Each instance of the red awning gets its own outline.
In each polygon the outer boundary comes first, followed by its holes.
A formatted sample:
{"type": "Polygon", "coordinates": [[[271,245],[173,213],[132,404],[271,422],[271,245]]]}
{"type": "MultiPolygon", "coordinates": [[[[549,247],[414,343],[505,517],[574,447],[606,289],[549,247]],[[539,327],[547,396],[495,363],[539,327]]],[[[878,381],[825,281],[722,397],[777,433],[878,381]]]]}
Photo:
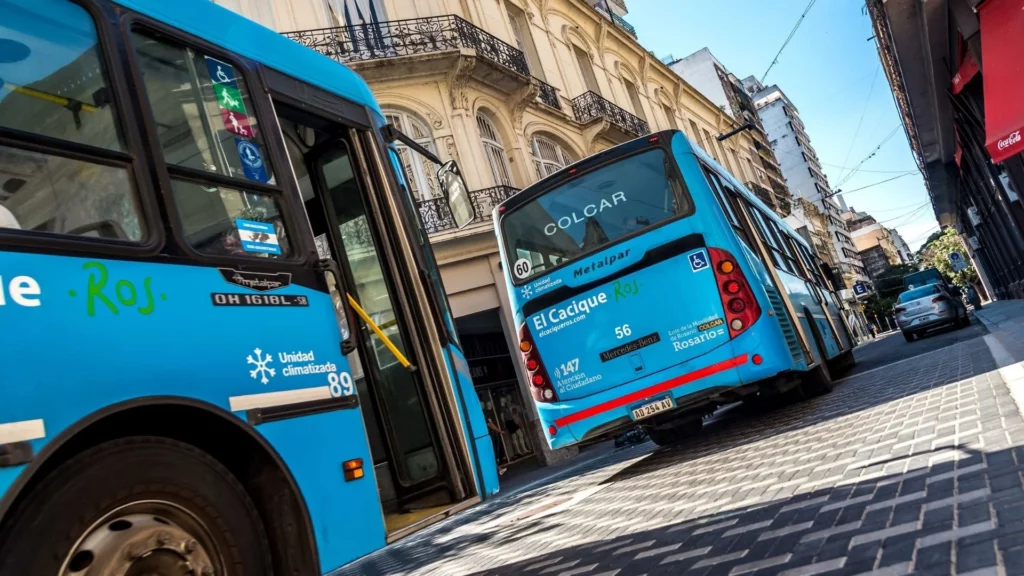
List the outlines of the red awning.
{"type": "Polygon", "coordinates": [[[1024,66],[1022,39],[1024,35],[1024,0],[986,0],[980,7],[981,40],[984,63],[983,73],[986,129],[986,146],[994,162],[1000,162],[1024,150],[1024,66]]]}
{"type": "Polygon", "coordinates": [[[977,62],[970,52],[967,52],[963,60],[957,73],[953,78],[952,85],[952,90],[953,94],[958,94],[963,88],[978,73],[979,69],[977,62]]]}

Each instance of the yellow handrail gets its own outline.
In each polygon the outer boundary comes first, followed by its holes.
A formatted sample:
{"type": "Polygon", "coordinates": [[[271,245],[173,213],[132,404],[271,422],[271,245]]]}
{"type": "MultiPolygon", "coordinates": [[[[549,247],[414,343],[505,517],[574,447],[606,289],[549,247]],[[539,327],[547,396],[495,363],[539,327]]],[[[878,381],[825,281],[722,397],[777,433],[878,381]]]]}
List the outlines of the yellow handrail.
{"type": "Polygon", "coordinates": [[[348,301],[355,311],[358,316],[367,324],[382,341],[385,345],[398,360],[404,368],[408,369],[411,364],[379,327],[359,305],[350,294],[346,294],[348,301]]]}

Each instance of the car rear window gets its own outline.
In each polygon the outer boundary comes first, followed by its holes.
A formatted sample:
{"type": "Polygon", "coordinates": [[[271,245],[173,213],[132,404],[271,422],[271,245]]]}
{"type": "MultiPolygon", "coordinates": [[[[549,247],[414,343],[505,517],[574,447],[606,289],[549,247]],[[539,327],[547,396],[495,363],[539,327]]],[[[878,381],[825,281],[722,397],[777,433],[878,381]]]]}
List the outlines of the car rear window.
{"type": "Polygon", "coordinates": [[[683,182],[671,167],[672,159],[663,149],[655,148],[614,162],[583,174],[537,196],[502,219],[503,238],[510,261],[517,263],[513,276],[518,283],[554,267],[600,249],[621,238],[675,217],[693,213],[693,204],[683,182]]]}
{"type": "Polygon", "coordinates": [[[898,299],[898,303],[903,303],[919,299],[931,295],[938,294],[940,291],[938,287],[934,285],[930,285],[908,291],[901,294],[898,299]]]}

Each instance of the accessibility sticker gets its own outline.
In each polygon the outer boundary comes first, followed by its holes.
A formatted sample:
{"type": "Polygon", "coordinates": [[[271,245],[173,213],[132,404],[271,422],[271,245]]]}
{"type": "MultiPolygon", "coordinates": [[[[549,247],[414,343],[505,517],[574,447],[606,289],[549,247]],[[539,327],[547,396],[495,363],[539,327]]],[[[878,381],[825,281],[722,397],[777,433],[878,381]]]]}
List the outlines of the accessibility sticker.
{"type": "Polygon", "coordinates": [[[246,138],[253,138],[253,133],[249,118],[246,114],[233,111],[225,108],[220,109],[225,129],[234,134],[246,138]]]}
{"type": "Polygon", "coordinates": [[[235,71],[233,66],[213,58],[207,56],[205,59],[208,72],[214,85],[225,85],[237,90],[237,83],[235,71]]]}
{"type": "Polygon", "coordinates": [[[251,141],[240,138],[235,138],[236,147],[238,151],[244,175],[250,180],[266,183],[269,179],[265,164],[258,144],[251,141]]]}
{"type": "Polygon", "coordinates": [[[276,254],[281,254],[281,249],[274,225],[268,223],[242,219],[235,219],[236,226],[238,230],[243,250],[249,252],[276,254]]]}
{"type": "Polygon", "coordinates": [[[707,254],[703,249],[688,256],[692,271],[695,272],[708,268],[710,265],[707,254]]]}

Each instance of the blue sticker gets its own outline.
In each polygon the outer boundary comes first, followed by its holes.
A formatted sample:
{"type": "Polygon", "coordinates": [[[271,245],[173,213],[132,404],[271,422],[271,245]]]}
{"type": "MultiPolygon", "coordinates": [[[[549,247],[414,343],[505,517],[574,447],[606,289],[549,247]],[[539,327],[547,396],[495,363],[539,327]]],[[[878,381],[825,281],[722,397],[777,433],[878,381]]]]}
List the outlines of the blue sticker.
{"type": "Polygon", "coordinates": [[[234,68],[231,65],[207,56],[205,58],[206,64],[211,80],[215,84],[221,84],[230,86],[237,89],[237,82],[234,68]]]}
{"type": "Polygon", "coordinates": [[[281,251],[279,241],[273,224],[243,219],[235,219],[236,224],[243,250],[249,252],[275,254],[280,255],[281,251]]]}
{"type": "Polygon", "coordinates": [[[265,164],[258,144],[251,141],[236,137],[235,140],[241,163],[243,172],[246,178],[250,180],[266,183],[269,179],[265,164]]]}
{"type": "Polygon", "coordinates": [[[704,250],[701,250],[688,256],[692,271],[695,272],[708,268],[710,266],[708,256],[704,250]]]}

